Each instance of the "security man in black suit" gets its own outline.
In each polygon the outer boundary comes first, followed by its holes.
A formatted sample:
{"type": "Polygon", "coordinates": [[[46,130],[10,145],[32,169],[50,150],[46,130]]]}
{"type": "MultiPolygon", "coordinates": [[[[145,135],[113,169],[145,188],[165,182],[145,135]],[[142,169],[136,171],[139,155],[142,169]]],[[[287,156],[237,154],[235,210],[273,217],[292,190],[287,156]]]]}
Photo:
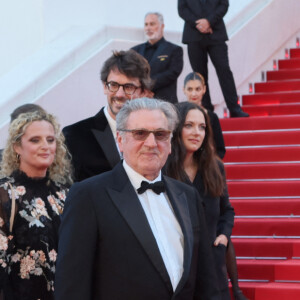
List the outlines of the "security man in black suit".
{"type": "Polygon", "coordinates": [[[178,11],[181,18],[185,21],[182,42],[188,45],[188,52],[190,63],[194,72],[198,72],[203,75],[207,84],[207,90],[202,101],[203,105],[208,109],[213,110],[210,97],[208,85],[208,54],[215,68],[226,104],[230,112],[230,117],[248,117],[249,115],[243,111],[238,103],[238,98],[235,84],[232,72],[229,65],[228,52],[228,48],[226,42],[228,38],[223,18],[228,10],[229,4],[229,0],[178,0],[178,11]]]}
{"type": "Polygon", "coordinates": [[[136,46],[132,48],[147,59],[151,68],[151,77],[155,82],[152,90],[155,98],[164,100],[173,103],[178,103],[177,94],[177,80],[183,68],[183,51],[181,47],[165,40],[163,36],[164,24],[163,16],[160,13],[154,12],[146,13],[144,27],[145,34],[147,38],[147,42],[136,46]]]}
{"type": "Polygon", "coordinates": [[[75,181],[79,181],[112,169],[120,160],[120,154],[116,142],[116,116],[126,101],[136,98],[151,95],[152,81],[150,77],[150,67],[147,61],[140,55],[132,50],[127,51],[115,51],[111,57],[105,61],[101,71],[101,79],[104,88],[104,92],[107,97],[107,106],[103,107],[95,116],[82,120],[63,129],[63,133],[66,139],[66,144],[72,156],[72,161],[74,169],[74,173],[75,181]]]}

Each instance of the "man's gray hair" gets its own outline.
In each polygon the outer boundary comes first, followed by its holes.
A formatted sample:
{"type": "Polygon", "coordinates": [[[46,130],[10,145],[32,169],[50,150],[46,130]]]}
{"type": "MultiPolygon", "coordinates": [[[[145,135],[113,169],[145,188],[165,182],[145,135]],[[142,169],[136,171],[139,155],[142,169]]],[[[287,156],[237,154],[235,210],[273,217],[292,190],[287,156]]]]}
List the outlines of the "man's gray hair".
{"type": "Polygon", "coordinates": [[[148,15],[152,15],[152,14],[157,16],[158,20],[162,26],[163,23],[164,25],[164,19],[162,14],[158,12],[148,12],[145,16],[144,20],[148,15]]]}
{"type": "Polygon", "coordinates": [[[133,112],[141,110],[159,110],[166,116],[168,123],[168,129],[173,132],[178,122],[178,118],[177,111],[174,105],[168,102],[159,100],[157,99],[149,98],[143,97],[145,98],[138,98],[133,100],[127,101],[119,112],[116,117],[117,129],[118,130],[126,129],[128,119],[130,114],[133,112]]]}

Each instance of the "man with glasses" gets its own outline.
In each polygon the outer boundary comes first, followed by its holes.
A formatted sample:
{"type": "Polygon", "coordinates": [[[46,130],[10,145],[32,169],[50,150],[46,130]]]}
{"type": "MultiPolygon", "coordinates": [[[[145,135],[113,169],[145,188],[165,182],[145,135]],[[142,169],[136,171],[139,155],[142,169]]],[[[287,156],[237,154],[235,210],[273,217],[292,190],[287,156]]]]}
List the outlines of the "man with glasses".
{"type": "Polygon", "coordinates": [[[142,98],[129,101],[123,106],[117,116],[118,145],[124,159],[115,166],[113,170],[73,185],[68,195],[60,229],[60,237],[56,270],[55,299],[60,300],[70,299],[75,300],[89,299],[114,300],[194,300],[199,299],[220,300],[219,292],[216,284],[217,280],[213,266],[213,260],[205,222],[203,204],[199,195],[195,189],[183,183],[162,175],[161,171],[171,150],[171,134],[177,123],[177,112],[172,104],[154,99],[142,98]]]}
{"type": "Polygon", "coordinates": [[[132,48],[146,58],[150,65],[151,69],[151,78],[155,81],[153,89],[154,97],[160,99],[173,103],[178,103],[177,92],[177,80],[183,68],[183,49],[177,45],[165,40],[164,36],[164,22],[163,15],[157,12],[150,12],[146,14],[144,21],[144,30],[147,42],[136,46],[132,48]]]}
{"type": "Polygon", "coordinates": [[[75,181],[79,181],[112,169],[120,160],[120,152],[117,146],[116,139],[116,116],[127,100],[145,96],[151,96],[152,82],[150,76],[150,66],[144,58],[133,50],[127,51],[115,51],[112,56],[105,61],[100,74],[104,89],[104,93],[107,98],[107,105],[100,110],[95,116],[89,118],[68,126],[62,129],[66,139],[66,143],[71,154],[74,171],[75,181]]]}

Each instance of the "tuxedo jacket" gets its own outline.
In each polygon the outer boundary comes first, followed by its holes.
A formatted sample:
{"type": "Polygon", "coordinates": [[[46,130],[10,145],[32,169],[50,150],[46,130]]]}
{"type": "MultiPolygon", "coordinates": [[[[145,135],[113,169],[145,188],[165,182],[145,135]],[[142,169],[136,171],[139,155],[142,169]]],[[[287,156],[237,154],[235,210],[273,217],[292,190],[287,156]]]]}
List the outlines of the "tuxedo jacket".
{"type": "Polygon", "coordinates": [[[193,42],[198,42],[204,40],[208,42],[209,39],[212,43],[221,42],[228,40],[228,37],[223,19],[223,18],[227,12],[229,5],[229,0],[178,0],[178,12],[180,17],[185,21],[183,33],[182,42],[186,44],[193,42]],[[201,34],[196,27],[196,20],[200,19],[204,18],[208,20],[214,33],[210,34],[201,34]]]}
{"type": "Polygon", "coordinates": [[[66,144],[72,156],[72,162],[74,170],[75,181],[79,181],[112,169],[120,160],[120,156],[117,148],[116,143],[104,112],[104,107],[94,116],[83,120],[68,126],[63,129],[63,133],[66,139],[66,144]]]}
{"type": "MultiPolygon", "coordinates": [[[[178,103],[177,92],[177,79],[182,71],[183,67],[183,49],[179,46],[167,41],[163,37],[149,62],[151,69],[151,77],[155,82],[154,87],[152,90],[154,93],[154,98],[165,100],[172,103],[178,103]]],[[[146,44],[148,43],[144,43],[131,48],[143,56],[145,56],[146,44]]]]}
{"type": "Polygon", "coordinates": [[[184,238],[184,260],[183,264],[184,272],[174,293],[172,285],[157,244],[143,209],[121,162],[113,170],[74,184],[71,188],[67,198],[60,228],[60,233],[55,285],[55,300],[62,300],[68,299],[77,300],[88,300],[92,299],[111,300],[151,300],[155,299],[164,300],[220,299],[216,279],[215,271],[212,265],[212,254],[209,245],[201,197],[193,187],[170,178],[163,176],[167,193],[175,215],[181,227],[184,238]]]}

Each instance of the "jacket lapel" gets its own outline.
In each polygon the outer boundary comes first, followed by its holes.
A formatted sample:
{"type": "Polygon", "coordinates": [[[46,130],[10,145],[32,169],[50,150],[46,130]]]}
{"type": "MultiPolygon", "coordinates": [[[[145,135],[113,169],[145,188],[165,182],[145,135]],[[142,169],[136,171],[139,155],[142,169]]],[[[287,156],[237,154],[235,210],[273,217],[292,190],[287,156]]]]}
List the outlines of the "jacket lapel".
{"type": "Polygon", "coordinates": [[[95,128],[92,128],[91,130],[99,145],[102,149],[107,160],[111,166],[112,169],[120,160],[120,155],[117,148],[114,138],[107,120],[103,111],[103,109],[101,109],[101,111],[94,117],[95,128]]]}
{"type": "Polygon", "coordinates": [[[156,241],[146,217],[146,216],[134,189],[130,182],[126,173],[121,163],[113,170],[116,172],[116,180],[113,188],[109,188],[107,189],[110,196],[115,205],[133,232],[156,269],[162,278],[169,290],[172,291],[172,285],[168,273],[166,269],[158,247],[156,241]]]}
{"type": "Polygon", "coordinates": [[[145,56],[146,44],[145,42],[143,45],[142,43],[140,50],[140,54],[144,57],[145,56]]]}
{"type": "Polygon", "coordinates": [[[164,182],[165,180],[167,193],[177,219],[181,227],[184,237],[184,258],[183,265],[184,271],[181,279],[176,289],[177,290],[181,289],[184,285],[189,275],[191,264],[192,254],[194,241],[193,238],[193,232],[192,227],[187,200],[185,193],[181,190],[170,180],[165,176],[163,177],[164,182]]]}

